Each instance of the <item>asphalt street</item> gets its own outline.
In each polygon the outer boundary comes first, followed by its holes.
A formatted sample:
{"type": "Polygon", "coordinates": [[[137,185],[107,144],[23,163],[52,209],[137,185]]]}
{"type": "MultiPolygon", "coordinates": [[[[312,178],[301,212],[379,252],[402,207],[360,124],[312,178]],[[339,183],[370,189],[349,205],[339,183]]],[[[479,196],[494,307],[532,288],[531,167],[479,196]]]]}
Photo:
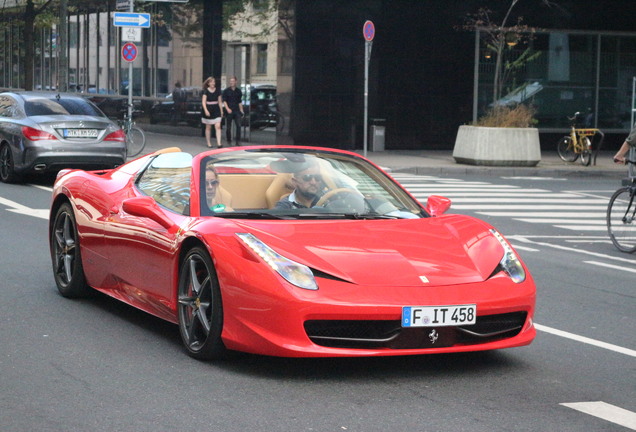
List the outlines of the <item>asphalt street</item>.
{"type": "MultiPolygon", "coordinates": [[[[546,169],[540,174],[485,171],[441,170],[441,163],[428,171],[421,165],[408,171],[402,164],[423,154],[397,154],[376,157],[376,162],[388,168],[422,202],[433,191],[454,200],[453,211],[483,218],[506,234],[529,267],[537,285],[537,338],[531,346],[486,353],[366,359],[284,359],[242,354],[222,362],[197,362],[184,354],[177,327],[99,294],[84,300],[68,300],[58,295],[52,275],[47,236],[47,209],[50,203],[51,179],[36,179],[25,185],[0,185],[0,229],[2,233],[0,312],[0,428],[4,431],[44,430],[49,431],[265,430],[288,431],[636,431],[636,303],[633,285],[636,257],[616,251],[602,229],[602,210],[623,173],[610,166],[597,173],[546,169]],[[557,211],[551,205],[570,208],[557,211]]],[[[203,138],[149,133],[148,150],[178,144],[188,151],[206,150],[203,138]]],[[[445,161],[449,153],[435,155],[445,161]]]]}

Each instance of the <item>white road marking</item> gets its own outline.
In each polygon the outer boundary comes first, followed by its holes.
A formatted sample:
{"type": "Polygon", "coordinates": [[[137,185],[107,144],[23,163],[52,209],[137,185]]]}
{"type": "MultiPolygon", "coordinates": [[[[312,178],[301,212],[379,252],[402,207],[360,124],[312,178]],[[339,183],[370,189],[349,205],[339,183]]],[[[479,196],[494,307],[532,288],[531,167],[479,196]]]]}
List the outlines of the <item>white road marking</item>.
{"type": "Polygon", "coordinates": [[[636,273],[636,269],[634,269],[623,266],[614,265],[606,263],[595,261],[584,261],[584,263],[612,269],[622,271],[634,273],[636,273]]]}
{"type": "Polygon", "coordinates": [[[597,401],[595,402],[560,403],[560,405],[582,412],[625,427],[636,431],[636,413],[601,401],[597,401]]]}
{"type": "Polygon", "coordinates": [[[34,187],[45,191],[52,192],[54,188],[45,186],[42,185],[28,184],[28,186],[34,187]]]}
{"type": "Polygon", "coordinates": [[[3,206],[9,207],[8,211],[16,213],[49,220],[49,209],[33,209],[16,202],[0,197],[0,205],[5,205],[3,206]]]}
{"type": "Polygon", "coordinates": [[[513,244],[514,249],[517,250],[521,250],[531,252],[539,252],[539,249],[532,248],[524,246],[517,245],[513,244]]]}
{"type": "MultiPolygon", "coordinates": [[[[606,228],[606,221],[595,219],[583,219],[572,217],[564,219],[562,218],[548,218],[532,217],[536,215],[529,215],[531,217],[515,218],[520,221],[532,223],[560,224],[565,224],[577,226],[584,225],[602,225],[605,230],[606,228]]],[[[573,214],[569,216],[575,216],[573,214]]]]}
{"type": "Polygon", "coordinates": [[[521,176],[518,176],[514,177],[501,177],[502,179],[523,180],[537,180],[556,181],[554,180],[562,181],[566,181],[568,180],[564,178],[544,177],[537,177],[529,176],[525,177],[521,176]]]}
{"type": "Polygon", "coordinates": [[[604,342],[583,336],[578,335],[539,324],[535,323],[535,329],[558,336],[594,346],[633,357],[636,357],[636,350],[634,350],[616,345],[604,342]]]}
{"type": "MultiPolygon", "coordinates": [[[[624,258],[590,251],[566,246],[533,240],[527,236],[506,235],[507,239],[511,241],[513,240],[527,244],[542,246],[582,254],[588,255],[612,261],[624,262],[633,266],[635,263],[633,258],[624,258]]],[[[560,238],[565,239],[572,237],[560,236],[554,236],[545,238],[556,239],[560,238]]],[[[536,238],[542,238],[541,236],[536,238]]]]}

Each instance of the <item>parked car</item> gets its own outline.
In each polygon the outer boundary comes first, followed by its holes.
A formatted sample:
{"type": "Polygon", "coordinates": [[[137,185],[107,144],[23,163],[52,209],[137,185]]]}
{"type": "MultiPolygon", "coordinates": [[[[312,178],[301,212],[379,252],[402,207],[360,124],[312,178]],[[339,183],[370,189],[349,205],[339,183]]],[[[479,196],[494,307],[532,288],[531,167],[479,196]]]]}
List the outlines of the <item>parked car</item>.
{"type": "Polygon", "coordinates": [[[280,116],[277,110],[277,100],[276,98],[277,90],[276,86],[270,85],[253,85],[248,88],[248,94],[250,103],[246,110],[249,112],[250,127],[253,129],[261,129],[269,127],[277,127],[280,116]]]}
{"type": "Polygon", "coordinates": [[[108,172],[65,171],[59,174],[54,186],[49,231],[53,275],[60,293],[67,298],[88,295],[94,289],[177,325],[187,354],[199,359],[219,358],[229,350],[290,357],[388,356],[493,350],[530,344],[534,338],[535,283],[511,244],[494,227],[474,217],[446,213],[451,204],[448,198],[431,195],[425,207],[381,169],[355,153],[329,148],[293,146],[248,146],[206,151],[194,156],[173,148],[149,154],[108,172]],[[304,185],[302,197],[313,202],[311,206],[294,205],[302,196],[289,194],[304,185]]]}
{"type": "Polygon", "coordinates": [[[201,125],[201,107],[202,89],[199,87],[184,87],[183,90],[186,96],[186,100],[181,108],[180,116],[176,110],[175,105],[172,97],[172,93],[166,96],[166,100],[156,103],[151,107],[150,114],[150,123],[154,124],[159,123],[171,123],[175,124],[184,122],[191,126],[196,127],[201,125]]]}
{"type": "Polygon", "coordinates": [[[34,92],[0,93],[0,182],[19,182],[23,174],[57,171],[63,168],[78,167],[94,169],[115,167],[124,163],[126,159],[125,135],[122,130],[92,103],[77,95],[34,92]]]}

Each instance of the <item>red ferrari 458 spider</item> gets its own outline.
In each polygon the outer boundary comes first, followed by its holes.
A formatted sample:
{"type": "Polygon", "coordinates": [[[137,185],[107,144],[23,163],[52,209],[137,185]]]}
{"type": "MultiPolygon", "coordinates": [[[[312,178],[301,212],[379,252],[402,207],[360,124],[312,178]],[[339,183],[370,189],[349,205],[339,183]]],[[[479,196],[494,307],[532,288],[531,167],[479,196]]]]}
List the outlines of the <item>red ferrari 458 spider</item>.
{"type": "Polygon", "coordinates": [[[507,240],[491,226],[470,216],[446,214],[451,200],[431,195],[425,207],[376,165],[354,153],[332,149],[292,146],[253,146],[213,150],[193,156],[174,148],[150,154],[108,171],[65,170],[59,174],[54,187],[50,217],[50,246],[54,276],[59,291],[66,297],[83,296],[95,289],[178,325],[187,353],[198,359],[219,358],[230,350],[289,357],[377,356],[460,352],[506,348],[530,344],[534,337],[535,286],[529,272],[507,240]]]}

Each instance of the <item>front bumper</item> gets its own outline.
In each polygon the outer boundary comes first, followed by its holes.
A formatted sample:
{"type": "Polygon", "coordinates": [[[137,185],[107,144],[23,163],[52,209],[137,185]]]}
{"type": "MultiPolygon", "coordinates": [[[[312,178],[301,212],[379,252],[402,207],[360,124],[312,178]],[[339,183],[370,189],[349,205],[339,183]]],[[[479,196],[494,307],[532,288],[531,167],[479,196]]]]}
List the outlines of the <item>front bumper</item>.
{"type": "MultiPolygon", "coordinates": [[[[365,287],[327,279],[318,279],[320,287],[318,291],[307,291],[287,285],[279,280],[266,282],[278,283],[279,287],[273,287],[261,279],[258,286],[230,286],[231,296],[224,295],[224,327],[222,338],[229,349],[268,355],[288,357],[343,357],[411,355],[492,350],[527,345],[531,343],[536,334],[533,322],[535,302],[535,286],[530,276],[522,284],[514,284],[507,276],[499,274],[482,283],[437,287],[365,287]],[[472,326],[401,328],[402,306],[470,304],[477,304],[477,324],[472,326]]],[[[222,286],[233,281],[221,280],[222,286]]]]}

